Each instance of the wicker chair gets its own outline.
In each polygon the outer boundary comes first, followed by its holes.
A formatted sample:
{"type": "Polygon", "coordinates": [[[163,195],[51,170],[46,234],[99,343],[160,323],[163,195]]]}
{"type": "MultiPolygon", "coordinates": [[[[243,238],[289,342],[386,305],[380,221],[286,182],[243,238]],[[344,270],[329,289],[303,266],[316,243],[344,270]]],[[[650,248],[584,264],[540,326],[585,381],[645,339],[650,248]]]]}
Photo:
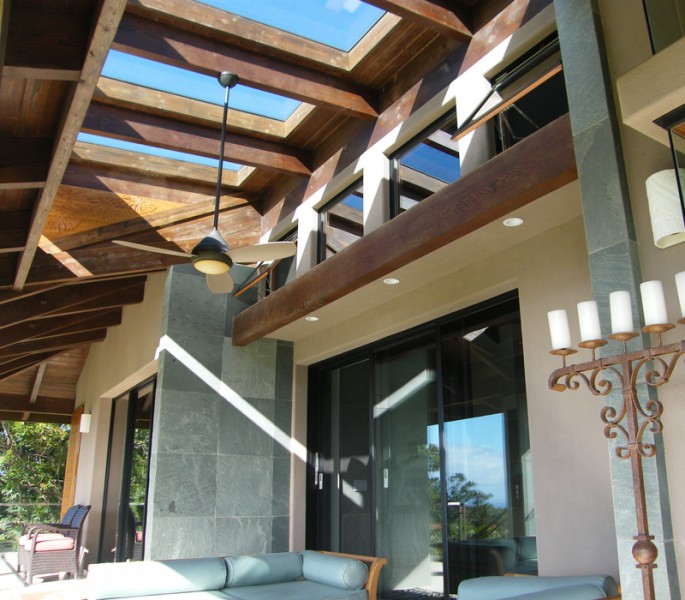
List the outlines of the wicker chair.
{"type": "Polygon", "coordinates": [[[90,509],[90,505],[78,505],[72,516],[70,526],[38,524],[30,528],[26,538],[19,546],[20,568],[24,570],[26,583],[30,585],[35,575],[51,573],[67,573],[76,577],[80,576],[81,531],[83,523],[90,509]]]}

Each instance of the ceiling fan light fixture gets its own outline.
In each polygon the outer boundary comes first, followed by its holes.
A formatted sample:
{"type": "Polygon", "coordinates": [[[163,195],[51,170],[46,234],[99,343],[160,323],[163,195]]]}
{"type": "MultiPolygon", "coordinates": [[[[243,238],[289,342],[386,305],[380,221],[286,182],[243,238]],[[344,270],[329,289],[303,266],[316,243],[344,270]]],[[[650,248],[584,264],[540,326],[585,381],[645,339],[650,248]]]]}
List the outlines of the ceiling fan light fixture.
{"type": "Polygon", "coordinates": [[[211,275],[219,275],[228,272],[231,266],[229,258],[222,255],[220,256],[195,256],[192,261],[195,268],[200,272],[211,275]]]}

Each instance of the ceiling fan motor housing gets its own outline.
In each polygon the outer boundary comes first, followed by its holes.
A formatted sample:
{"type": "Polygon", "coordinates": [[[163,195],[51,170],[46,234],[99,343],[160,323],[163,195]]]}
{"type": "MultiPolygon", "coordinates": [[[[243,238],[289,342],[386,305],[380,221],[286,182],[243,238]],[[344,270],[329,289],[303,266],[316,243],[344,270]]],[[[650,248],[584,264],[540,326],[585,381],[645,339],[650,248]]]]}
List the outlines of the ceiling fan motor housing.
{"type": "Polygon", "coordinates": [[[231,249],[215,227],[212,232],[201,240],[192,251],[192,262],[196,269],[202,272],[212,274],[218,274],[228,271],[234,263],[226,253],[231,249]]]}

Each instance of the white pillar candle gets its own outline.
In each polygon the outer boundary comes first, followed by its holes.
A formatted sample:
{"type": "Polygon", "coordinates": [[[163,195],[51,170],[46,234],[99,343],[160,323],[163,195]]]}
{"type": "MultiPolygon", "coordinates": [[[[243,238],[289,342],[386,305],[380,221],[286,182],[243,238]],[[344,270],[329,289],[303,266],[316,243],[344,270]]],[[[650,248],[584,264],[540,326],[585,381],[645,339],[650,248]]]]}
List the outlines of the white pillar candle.
{"type": "Polygon", "coordinates": [[[594,301],[586,301],[578,303],[577,307],[580,327],[581,341],[597,340],[601,339],[601,331],[597,303],[594,301]]]}
{"type": "Polygon", "coordinates": [[[613,334],[632,332],[633,328],[632,305],[629,291],[615,291],[610,294],[611,325],[613,334]]]}
{"type": "Polygon", "coordinates": [[[681,312],[681,317],[685,318],[685,271],[676,274],[675,279],[677,291],[681,312]]]}
{"type": "Polygon", "coordinates": [[[567,315],[566,310],[560,309],[548,312],[548,318],[552,348],[554,350],[569,348],[571,347],[571,341],[567,315]]]}
{"type": "Polygon", "coordinates": [[[662,282],[654,280],[641,283],[640,287],[645,325],[666,324],[668,321],[666,306],[664,296],[662,282]]]}

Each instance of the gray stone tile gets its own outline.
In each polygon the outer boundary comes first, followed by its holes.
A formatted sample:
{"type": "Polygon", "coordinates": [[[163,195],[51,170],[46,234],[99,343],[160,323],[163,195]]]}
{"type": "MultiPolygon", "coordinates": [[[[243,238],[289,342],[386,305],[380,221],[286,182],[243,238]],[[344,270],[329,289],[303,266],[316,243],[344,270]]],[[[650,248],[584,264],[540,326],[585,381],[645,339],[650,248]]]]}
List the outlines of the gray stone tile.
{"type": "Polygon", "coordinates": [[[255,409],[263,419],[259,419],[260,426],[252,420],[251,416],[243,413],[224,399],[220,412],[219,454],[266,456],[272,456],[274,451],[273,427],[274,415],[274,401],[259,399],[244,399],[250,408],[255,409]]]}
{"type": "Polygon", "coordinates": [[[185,517],[214,516],[216,500],[216,473],[217,467],[215,455],[193,454],[181,454],[159,453],[157,457],[155,480],[150,483],[155,487],[153,511],[155,516],[170,516],[185,517]]]}
{"type": "Polygon", "coordinates": [[[273,518],[272,527],[272,552],[285,552],[289,550],[289,517],[277,517],[279,516],[273,518]]]}
{"type": "Polygon", "coordinates": [[[180,331],[171,331],[168,335],[181,349],[182,353],[177,356],[165,351],[164,367],[159,376],[159,386],[164,390],[205,391],[209,389],[208,385],[212,380],[207,381],[206,374],[195,366],[195,360],[203,368],[207,370],[215,383],[220,379],[221,371],[223,337],[194,332],[180,331]]]}
{"type": "Polygon", "coordinates": [[[221,375],[223,381],[242,397],[264,398],[271,399],[275,398],[275,370],[277,345],[275,340],[263,339],[244,347],[238,347],[232,346],[230,339],[225,339],[223,353],[224,359],[221,375]]]}
{"type": "Polygon", "coordinates": [[[291,402],[292,398],[294,350],[293,342],[277,341],[276,370],[276,399],[291,402]]]}
{"type": "Polygon", "coordinates": [[[289,512],[290,467],[291,462],[289,457],[287,458],[275,458],[273,461],[272,512],[273,516],[287,516],[289,512]]]}
{"type": "Polygon", "coordinates": [[[217,451],[219,440],[220,417],[222,400],[210,392],[194,392],[167,390],[159,400],[160,404],[160,411],[157,423],[158,451],[163,452],[183,452],[205,454],[209,453],[213,454],[217,451]]]}
{"type": "Polygon", "coordinates": [[[271,539],[272,535],[272,517],[235,517],[233,518],[217,518],[216,522],[214,542],[215,555],[220,556],[250,555],[263,554],[272,551],[271,539]]]}
{"type": "Polygon", "coordinates": [[[222,455],[218,457],[216,504],[216,517],[253,516],[271,516],[272,510],[273,462],[269,457],[239,456],[228,456],[222,455]]]}
{"type": "MultiPolygon", "coordinates": [[[[292,406],[289,402],[281,401],[275,401],[275,426],[289,439],[292,434],[292,429],[291,425],[292,419],[292,406]]],[[[281,443],[276,442],[273,451],[274,456],[281,457],[290,457],[290,448],[285,446],[281,443]]]]}
{"type": "Polygon", "coordinates": [[[205,557],[214,555],[211,541],[214,535],[214,518],[197,518],[159,517],[154,518],[153,536],[151,542],[149,559],[156,560],[205,557]]]}

